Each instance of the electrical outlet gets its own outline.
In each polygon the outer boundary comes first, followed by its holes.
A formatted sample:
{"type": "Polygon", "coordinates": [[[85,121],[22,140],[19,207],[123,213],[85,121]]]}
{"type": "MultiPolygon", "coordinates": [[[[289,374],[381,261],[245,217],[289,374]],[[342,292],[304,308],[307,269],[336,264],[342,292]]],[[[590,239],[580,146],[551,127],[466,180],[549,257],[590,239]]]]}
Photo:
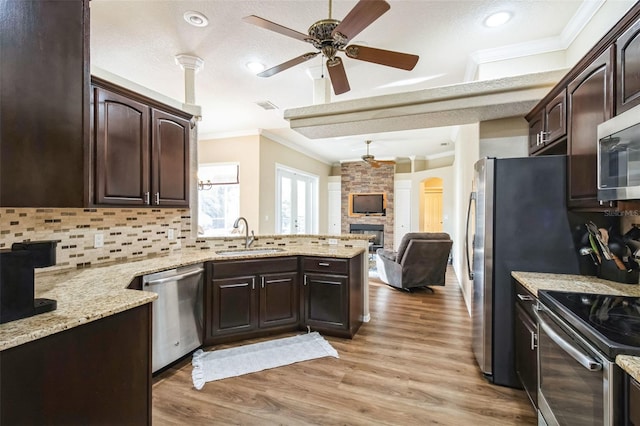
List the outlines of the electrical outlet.
{"type": "Polygon", "coordinates": [[[171,228],[169,228],[167,232],[167,238],[170,240],[174,240],[175,238],[175,229],[171,228]]]}
{"type": "Polygon", "coordinates": [[[328,244],[331,245],[336,245],[338,244],[338,240],[333,238],[329,238],[331,239],[328,239],[328,244]]]}
{"type": "Polygon", "coordinates": [[[99,233],[94,235],[94,248],[100,248],[104,246],[104,234],[99,233]]]}

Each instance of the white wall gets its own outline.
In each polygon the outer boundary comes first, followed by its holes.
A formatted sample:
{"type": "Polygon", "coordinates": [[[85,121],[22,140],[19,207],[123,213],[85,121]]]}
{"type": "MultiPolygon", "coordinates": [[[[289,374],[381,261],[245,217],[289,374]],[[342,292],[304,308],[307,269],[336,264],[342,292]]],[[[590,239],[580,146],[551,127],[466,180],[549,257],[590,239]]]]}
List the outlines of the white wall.
{"type": "Polygon", "coordinates": [[[580,34],[576,38],[566,50],[567,66],[568,68],[572,67],[613,27],[636,2],[636,0],[608,0],[603,4],[580,34]]]}
{"type": "Polygon", "coordinates": [[[473,173],[473,166],[479,158],[479,123],[461,126],[455,142],[455,158],[453,167],[455,179],[454,188],[454,231],[452,235],[453,242],[453,266],[463,294],[468,311],[470,312],[473,293],[472,281],[468,277],[468,272],[464,253],[466,218],[469,196],[472,189],[473,173]]]}

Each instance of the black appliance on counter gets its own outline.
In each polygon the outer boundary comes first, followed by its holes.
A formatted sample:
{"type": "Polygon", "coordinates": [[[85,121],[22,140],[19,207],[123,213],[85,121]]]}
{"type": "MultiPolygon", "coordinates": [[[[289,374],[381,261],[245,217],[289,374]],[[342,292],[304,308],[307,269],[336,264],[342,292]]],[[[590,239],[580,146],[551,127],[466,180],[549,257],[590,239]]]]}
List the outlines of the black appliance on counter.
{"type": "Polygon", "coordinates": [[[35,299],[34,280],[34,269],[56,265],[56,251],[57,241],[32,241],[34,242],[14,243],[10,250],[0,250],[0,324],[55,310],[58,305],[55,300],[41,298],[35,299]]]}
{"type": "Polygon", "coordinates": [[[538,318],[539,381],[538,406],[545,425],[596,425],[611,426],[621,424],[623,416],[624,375],[620,367],[615,364],[615,357],[622,354],[640,356],[640,298],[608,295],[540,290],[539,294],[539,304],[534,312],[538,318]]]}
{"type": "Polygon", "coordinates": [[[520,158],[483,158],[476,163],[472,192],[470,196],[467,218],[466,256],[470,278],[473,282],[473,294],[471,302],[473,349],[478,364],[485,377],[494,384],[521,388],[515,369],[514,322],[515,313],[514,306],[515,295],[510,271],[561,273],[580,274],[580,263],[572,233],[572,226],[566,207],[566,156],[540,156],[520,158]]]}

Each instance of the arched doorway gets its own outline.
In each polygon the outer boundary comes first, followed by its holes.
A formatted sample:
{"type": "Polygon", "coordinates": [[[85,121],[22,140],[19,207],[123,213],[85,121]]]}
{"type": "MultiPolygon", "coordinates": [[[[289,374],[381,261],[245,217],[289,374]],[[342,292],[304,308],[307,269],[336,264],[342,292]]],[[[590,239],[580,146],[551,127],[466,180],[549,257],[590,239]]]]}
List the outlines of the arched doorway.
{"type": "Polygon", "coordinates": [[[443,190],[443,183],[441,178],[434,177],[426,179],[421,182],[420,203],[420,232],[442,232],[443,216],[442,198],[443,190]]]}

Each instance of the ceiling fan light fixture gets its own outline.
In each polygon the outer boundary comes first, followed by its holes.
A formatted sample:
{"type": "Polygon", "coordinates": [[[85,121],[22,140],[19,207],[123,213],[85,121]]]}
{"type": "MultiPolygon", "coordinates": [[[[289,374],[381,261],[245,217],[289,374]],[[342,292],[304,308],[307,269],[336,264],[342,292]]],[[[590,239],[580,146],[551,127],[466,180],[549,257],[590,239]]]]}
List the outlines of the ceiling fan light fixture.
{"type": "Polygon", "coordinates": [[[259,73],[265,70],[266,66],[263,64],[259,62],[255,61],[250,61],[245,64],[246,68],[250,70],[253,73],[259,73]]]}
{"type": "Polygon", "coordinates": [[[484,21],[484,25],[490,28],[494,28],[503,25],[511,19],[513,13],[506,11],[502,11],[500,12],[494,13],[488,16],[484,21]]]}
{"type": "Polygon", "coordinates": [[[209,23],[208,19],[205,15],[200,12],[194,11],[186,11],[183,16],[186,22],[196,27],[206,27],[209,23]]]}

